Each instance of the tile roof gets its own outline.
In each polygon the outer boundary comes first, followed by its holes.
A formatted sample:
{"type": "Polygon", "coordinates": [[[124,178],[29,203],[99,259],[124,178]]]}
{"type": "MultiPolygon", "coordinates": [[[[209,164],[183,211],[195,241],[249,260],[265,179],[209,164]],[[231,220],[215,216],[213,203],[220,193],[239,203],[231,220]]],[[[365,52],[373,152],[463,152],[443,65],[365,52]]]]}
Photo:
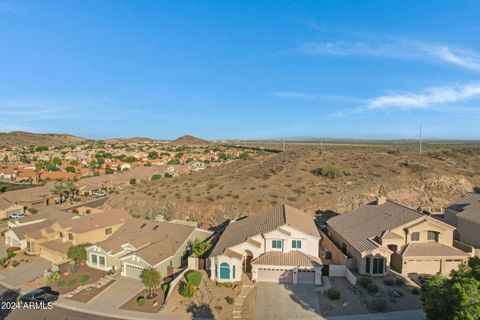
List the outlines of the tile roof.
{"type": "Polygon", "coordinates": [[[247,217],[231,223],[227,227],[212,251],[211,256],[222,254],[228,248],[246,241],[253,236],[272,231],[283,225],[288,225],[295,229],[320,238],[319,233],[311,216],[300,210],[285,204],[273,208],[266,212],[247,217]]]}
{"type": "Polygon", "coordinates": [[[309,255],[297,250],[295,250],[285,253],[283,252],[271,251],[264,254],[252,261],[252,265],[260,265],[283,266],[293,266],[314,267],[319,266],[323,264],[320,258],[309,255]]]}
{"type": "Polygon", "coordinates": [[[452,211],[457,212],[457,217],[461,217],[475,222],[480,224],[480,194],[476,193],[466,193],[463,197],[451,204],[446,208],[452,211]]]}
{"type": "Polygon", "coordinates": [[[72,246],[72,243],[67,241],[63,241],[62,239],[54,239],[56,240],[47,241],[39,244],[39,246],[41,246],[53,251],[65,254],[67,253],[69,247],[72,246]]]}
{"type": "Polygon", "coordinates": [[[414,243],[412,242],[407,245],[403,251],[402,255],[403,257],[428,256],[434,257],[439,256],[468,256],[470,255],[458,249],[435,242],[424,242],[414,243]]]}
{"type": "Polygon", "coordinates": [[[107,252],[114,254],[121,252],[123,250],[121,246],[125,244],[130,244],[136,249],[135,254],[143,259],[152,265],[156,264],[171,256],[176,252],[195,229],[194,227],[186,225],[163,222],[158,222],[133,219],[125,224],[107,239],[97,244],[97,245],[107,252]]]}
{"type": "Polygon", "coordinates": [[[327,223],[330,229],[334,229],[337,232],[357,250],[361,252],[378,248],[370,239],[381,236],[386,230],[390,230],[423,217],[424,216],[415,211],[392,201],[388,200],[385,203],[377,205],[376,201],[370,203],[366,205],[353,210],[348,213],[339,215],[328,220],[327,223]]]}
{"type": "Polygon", "coordinates": [[[113,209],[95,214],[77,217],[73,219],[57,221],[64,228],[70,228],[68,231],[75,233],[82,233],[93,230],[98,229],[104,228],[124,223],[128,221],[133,220],[127,212],[123,209],[119,208],[120,209],[113,209]]]}

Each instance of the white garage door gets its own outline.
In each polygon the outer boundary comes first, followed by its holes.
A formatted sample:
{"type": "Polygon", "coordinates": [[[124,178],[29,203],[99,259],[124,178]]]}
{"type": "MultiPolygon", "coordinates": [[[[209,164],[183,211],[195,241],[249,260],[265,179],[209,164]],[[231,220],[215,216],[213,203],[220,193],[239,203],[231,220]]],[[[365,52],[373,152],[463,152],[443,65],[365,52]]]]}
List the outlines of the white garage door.
{"type": "Polygon", "coordinates": [[[144,268],[127,264],[125,264],[125,273],[127,277],[133,278],[137,278],[139,279],[141,274],[144,269],[144,268]]]}
{"type": "Polygon", "coordinates": [[[298,278],[297,279],[299,284],[314,284],[315,282],[315,271],[313,270],[299,270],[297,274],[298,278]]]}
{"type": "Polygon", "coordinates": [[[431,274],[435,274],[440,271],[440,260],[409,260],[408,263],[408,273],[417,273],[421,274],[424,273],[431,274]]]}
{"type": "Polygon", "coordinates": [[[269,269],[259,268],[258,281],[261,282],[266,282],[287,283],[291,283],[293,280],[293,271],[291,270],[269,269]]]}
{"type": "Polygon", "coordinates": [[[443,270],[443,274],[451,274],[449,273],[453,270],[457,270],[460,263],[461,265],[462,261],[461,259],[446,259],[445,262],[445,270],[443,270]]]}

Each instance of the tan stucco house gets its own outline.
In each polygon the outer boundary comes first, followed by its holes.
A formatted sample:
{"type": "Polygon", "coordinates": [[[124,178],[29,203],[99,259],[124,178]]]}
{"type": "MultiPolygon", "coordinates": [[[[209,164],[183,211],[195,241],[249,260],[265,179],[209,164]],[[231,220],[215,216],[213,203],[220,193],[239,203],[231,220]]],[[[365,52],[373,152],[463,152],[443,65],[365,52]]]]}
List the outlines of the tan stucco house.
{"type": "Polygon", "coordinates": [[[329,235],[335,243],[353,262],[353,267],[359,274],[378,275],[384,275],[391,269],[406,276],[411,273],[426,274],[449,274],[452,270],[456,270],[460,264],[468,261],[469,255],[462,251],[453,247],[453,233],[455,228],[443,222],[396,203],[380,195],[377,200],[349,212],[332,218],[327,221],[329,235]]]}
{"type": "Polygon", "coordinates": [[[120,228],[109,238],[87,248],[87,263],[90,267],[102,270],[121,270],[121,275],[132,278],[139,278],[143,270],[149,268],[154,268],[158,270],[163,278],[174,273],[185,264],[188,256],[191,252],[191,244],[197,239],[203,241],[211,236],[212,232],[187,225],[167,222],[159,222],[140,220],[132,220],[120,228]]]}
{"type": "Polygon", "coordinates": [[[452,203],[446,208],[444,213],[445,221],[451,225],[457,228],[456,235],[459,241],[473,247],[475,252],[475,255],[480,256],[480,193],[467,193],[461,198],[452,203]]]}
{"type": "Polygon", "coordinates": [[[221,236],[210,255],[208,264],[211,279],[220,282],[233,282],[240,281],[244,271],[253,281],[264,282],[300,283],[309,284],[321,284],[321,276],[322,262],[319,256],[320,235],[312,217],[300,210],[287,205],[281,205],[263,213],[241,219],[230,223],[221,236]]]}

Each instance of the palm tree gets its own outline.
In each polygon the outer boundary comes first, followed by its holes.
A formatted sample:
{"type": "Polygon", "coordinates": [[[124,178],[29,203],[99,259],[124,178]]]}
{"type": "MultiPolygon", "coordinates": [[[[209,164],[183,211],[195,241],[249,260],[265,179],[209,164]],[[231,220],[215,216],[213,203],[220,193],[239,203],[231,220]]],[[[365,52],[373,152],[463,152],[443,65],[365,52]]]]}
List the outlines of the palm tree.
{"type": "Polygon", "coordinates": [[[75,196],[78,192],[78,186],[72,181],[67,181],[63,183],[63,187],[68,197],[69,197],[70,203],[72,203],[75,196]]]}
{"type": "Polygon", "coordinates": [[[45,168],[45,161],[41,160],[39,160],[35,162],[35,163],[36,181],[39,182],[40,180],[40,171],[45,168]]]}
{"type": "Polygon", "coordinates": [[[54,188],[53,193],[59,195],[60,199],[60,203],[63,203],[65,198],[65,188],[63,183],[61,182],[56,182],[54,186],[54,188]]]}

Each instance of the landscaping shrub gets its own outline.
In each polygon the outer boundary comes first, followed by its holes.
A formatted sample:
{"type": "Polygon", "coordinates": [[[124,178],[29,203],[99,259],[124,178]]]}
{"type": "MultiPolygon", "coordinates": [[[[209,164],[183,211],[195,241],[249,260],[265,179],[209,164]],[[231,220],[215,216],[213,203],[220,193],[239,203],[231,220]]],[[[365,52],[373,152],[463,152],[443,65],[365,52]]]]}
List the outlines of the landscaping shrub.
{"type": "Polygon", "coordinates": [[[12,260],[11,263],[13,267],[17,267],[20,263],[18,261],[14,260],[12,260]]]}
{"type": "Polygon", "coordinates": [[[67,279],[66,286],[74,286],[76,284],[76,280],[74,279],[69,279],[68,281],[67,279]]]}
{"type": "Polygon", "coordinates": [[[162,284],[161,288],[165,296],[168,294],[170,287],[170,283],[165,283],[163,284],[162,284]]]}
{"type": "Polygon", "coordinates": [[[375,299],[371,299],[368,303],[368,306],[369,310],[376,312],[381,312],[385,311],[388,305],[388,301],[386,299],[382,298],[373,298],[375,299]]]}
{"type": "Polygon", "coordinates": [[[389,279],[385,279],[383,282],[385,285],[389,286],[393,286],[395,283],[396,282],[392,279],[388,278],[389,279]]]}
{"type": "Polygon", "coordinates": [[[46,284],[50,285],[54,283],[59,277],[60,276],[60,272],[58,271],[54,271],[56,272],[53,272],[49,275],[47,276],[45,280],[46,284]]]}
{"type": "Polygon", "coordinates": [[[371,282],[372,284],[372,282],[371,278],[367,277],[361,277],[358,281],[359,285],[364,288],[368,288],[367,287],[371,282]]]}
{"type": "Polygon", "coordinates": [[[183,297],[192,298],[195,292],[195,288],[194,285],[190,282],[185,282],[187,283],[183,283],[180,289],[180,293],[183,297]]]}
{"type": "Polygon", "coordinates": [[[232,304],[234,303],[234,299],[232,297],[228,296],[226,296],[225,299],[228,304],[232,304]]]}
{"type": "Polygon", "coordinates": [[[138,296],[137,303],[140,306],[144,306],[146,303],[146,298],[142,296],[140,296],[139,298],[138,296]]]}
{"type": "Polygon", "coordinates": [[[420,292],[419,288],[415,287],[413,288],[412,288],[411,292],[413,293],[411,294],[418,295],[420,292]]]}
{"type": "Polygon", "coordinates": [[[65,286],[66,282],[66,281],[62,279],[62,280],[57,281],[57,286],[60,287],[65,286]]]}
{"type": "Polygon", "coordinates": [[[375,293],[379,291],[379,289],[374,283],[370,283],[367,285],[367,289],[369,293],[375,293]]]}
{"type": "Polygon", "coordinates": [[[187,281],[193,285],[193,286],[198,287],[200,284],[202,279],[202,275],[200,272],[196,271],[192,271],[192,272],[187,273],[186,277],[187,281]]]}
{"type": "Polygon", "coordinates": [[[327,290],[327,295],[330,300],[338,300],[340,297],[340,292],[337,290],[333,288],[331,288],[327,290]]]}
{"type": "Polygon", "coordinates": [[[398,278],[395,280],[395,284],[398,286],[403,286],[405,284],[405,280],[402,278],[398,278]]]}
{"type": "Polygon", "coordinates": [[[80,283],[84,284],[89,281],[90,277],[89,275],[82,275],[79,280],[80,282],[80,283]]]}
{"type": "Polygon", "coordinates": [[[6,257],[2,258],[0,260],[0,268],[4,268],[8,263],[8,258],[6,257]]]}
{"type": "Polygon", "coordinates": [[[216,285],[217,287],[224,288],[231,288],[233,286],[232,283],[226,282],[217,282],[216,285]]]}

